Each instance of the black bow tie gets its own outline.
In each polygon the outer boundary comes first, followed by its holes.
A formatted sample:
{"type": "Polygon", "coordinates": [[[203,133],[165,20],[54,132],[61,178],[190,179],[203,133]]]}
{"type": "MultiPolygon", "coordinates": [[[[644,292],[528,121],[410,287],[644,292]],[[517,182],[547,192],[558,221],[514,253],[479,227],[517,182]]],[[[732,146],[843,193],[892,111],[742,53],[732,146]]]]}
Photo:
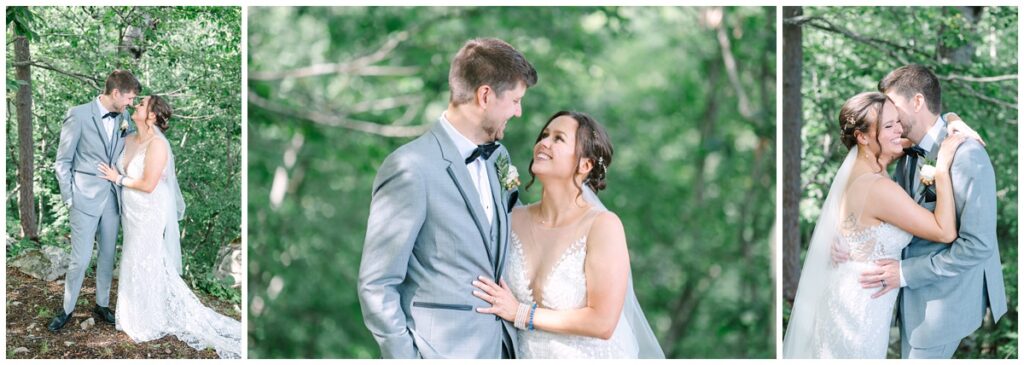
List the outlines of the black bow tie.
{"type": "Polygon", "coordinates": [[[119,112],[109,112],[105,114],[104,114],[101,119],[104,119],[109,117],[112,118],[116,119],[120,114],[119,112]]]}
{"type": "Polygon", "coordinates": [[[473,150],[470,156],[465,159],[465,163],[468,164],[474,161],[479,157],[483,157],[486,161],[500,145],[499,143],[495,142],[491,142],[483,145],[478,145],[476,149],[473,150]]]}
{"type": "Polygon", "coordinates": [[[917,146],[913,146],[913,147],[905,149],[904,148],[904,153],[908,155],[920,157],[922,157],[926,155],[926,151],[923,149],[917,146]]]}

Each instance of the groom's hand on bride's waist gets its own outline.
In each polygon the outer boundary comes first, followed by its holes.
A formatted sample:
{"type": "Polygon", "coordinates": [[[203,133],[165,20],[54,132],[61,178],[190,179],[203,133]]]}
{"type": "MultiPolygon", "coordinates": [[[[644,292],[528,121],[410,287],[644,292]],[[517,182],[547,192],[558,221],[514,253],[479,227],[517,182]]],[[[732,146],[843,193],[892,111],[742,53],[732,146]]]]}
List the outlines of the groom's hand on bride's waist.
{"type": "Polygon", "coordinates": [[[872,299],[880,297],[892,291],[900,288],[900,280],[899,261],[888,259],[875,261],[877,267],[865,271],[861,273],[859,281],[862,287],[866,289],[875,288],[882,288],[879,291],[872,295],[872,299]]]}
{"type": "Polygon", "coordinates": [[[833,244],[831,246],[831,258],[833,267],[846,262],[849,261],[849,252],[838,237],[833,240],[833,244]]]}

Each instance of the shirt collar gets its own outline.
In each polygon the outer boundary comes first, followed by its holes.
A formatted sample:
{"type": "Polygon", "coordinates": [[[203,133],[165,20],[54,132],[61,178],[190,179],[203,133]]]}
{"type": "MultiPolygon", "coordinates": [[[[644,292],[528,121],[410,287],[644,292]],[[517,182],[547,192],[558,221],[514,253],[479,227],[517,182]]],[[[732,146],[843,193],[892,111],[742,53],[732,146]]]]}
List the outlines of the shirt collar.
{"type": "Polygon", "coordinates": [[[110,111],[106,109],[100,101],[100,97],[97,97],[96,102],[100,112],[101,120],[103,116],[110,112],[110,111]]]}
{"type": "Polygon", "coordinates": [[[464,159],[469,157],[478,146],[456,129],[446,117],[446,112],[443,112],[440,118],[440,122],[443,127],[455,145],[456,148],[459,153],[464,159]]]}
{"type": "Polygon", "coordinates": [[[940,133],[947,126],[944,120],[940,115],[935,123],[922,139],[920,143],[918,143],[918,147],[922,148],[925,151],[930,151],[935,145],[940,133]]]}

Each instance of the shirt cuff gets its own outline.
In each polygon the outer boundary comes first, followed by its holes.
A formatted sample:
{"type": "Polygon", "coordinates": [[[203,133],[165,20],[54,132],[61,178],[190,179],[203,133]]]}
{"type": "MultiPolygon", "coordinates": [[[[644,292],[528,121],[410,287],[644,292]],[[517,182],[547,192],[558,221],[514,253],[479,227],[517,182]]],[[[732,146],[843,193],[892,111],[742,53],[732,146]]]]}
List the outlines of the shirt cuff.
{"type": "Polygon", "coordinates": [[[906,287],[907,285],[904,274],[903,275],[902,265],[902,261],[900,261],[899,264],[899,273],[900,283],[900,287],[906,287]]]}

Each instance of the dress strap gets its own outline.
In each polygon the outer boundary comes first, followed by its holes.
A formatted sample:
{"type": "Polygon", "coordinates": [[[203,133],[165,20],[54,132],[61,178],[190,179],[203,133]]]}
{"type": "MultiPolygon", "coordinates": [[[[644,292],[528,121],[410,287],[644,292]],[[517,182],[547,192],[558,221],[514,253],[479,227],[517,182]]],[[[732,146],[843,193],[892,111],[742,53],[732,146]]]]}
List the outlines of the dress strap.
{"type": "MultiPolygon", "coordinates": [[[[595,207],[591,207],[591,209],[585,214],[583,218],[580,222],[579,230],[577,233],[576,237],[580,238],[587,237],[597,217],[603,210],[598,209],[595,207]]],[[[586,240],[583,240],[584,245],[586,240]]]]}
{"type": "Polygon", "coordinates": [[[868,190],[873,186],[875,182],[884,177],[884,175],[877,173],[865,173],[853,178],[850,182],[844,194],[843,209],[847,215],[852,214],[854,219],[849,221],[845,217],[842,224],[844,229],[849,230],[855,230],[855,228],[861,226],[861,219],[865,208],[864,199],[866,198],[868,190]],[[859,199],[855,203],[848,199],[851,197],[859,199]]]}

